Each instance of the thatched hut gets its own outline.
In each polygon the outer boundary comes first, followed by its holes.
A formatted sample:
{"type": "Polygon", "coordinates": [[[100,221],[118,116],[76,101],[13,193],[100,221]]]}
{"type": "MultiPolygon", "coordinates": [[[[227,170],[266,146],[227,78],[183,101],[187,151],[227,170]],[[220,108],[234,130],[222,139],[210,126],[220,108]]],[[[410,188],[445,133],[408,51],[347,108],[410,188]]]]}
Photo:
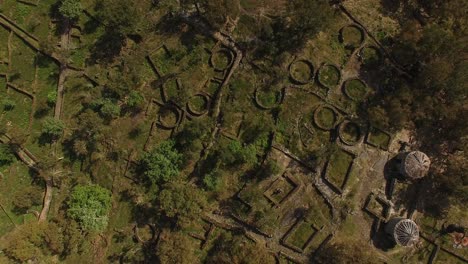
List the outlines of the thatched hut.
{"type": "Polygon", "coordinates": [[[418,179],[424,177],[428,172],[431,163],[429,157],[424,153],[420,151],[413,151],[404,154],[400,166],[400,172],[406,177],[410,179],[418,179]]]}
{"type": "Polygon", "coordinates": [[[385,231],[391,236],[398,245],[405,246],[412,246],[418,242],[419,238],[419,229],[416,223],[410,219],[400,218],[393,218],[387,223],[385,227],[385,231]]]}

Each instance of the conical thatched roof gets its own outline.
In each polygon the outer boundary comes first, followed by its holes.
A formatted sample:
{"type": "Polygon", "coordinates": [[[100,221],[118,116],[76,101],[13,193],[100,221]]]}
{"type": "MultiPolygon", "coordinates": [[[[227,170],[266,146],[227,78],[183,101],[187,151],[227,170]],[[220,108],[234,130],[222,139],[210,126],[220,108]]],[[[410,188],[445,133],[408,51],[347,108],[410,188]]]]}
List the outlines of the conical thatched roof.
{"type": "Polygon", "coordinates": [[[430,160],[428,156],[424,153],[419,151],[413,151],[406,154],[403,159],[401,165],[401,173],[407,177],[413,179],[418,179],[424,177],[427,173],[429,169],[430,165],[430,160]]]}
{"type": "Polygon", "coordinates": [[[419,228],[415,222],[410,219],[407,219],[398,217],[392,219],[386,224],[385,229],[386,232],[393,237],[394,241],[399,245],[404,246],[412,246],[419,241],[419,228]]]}

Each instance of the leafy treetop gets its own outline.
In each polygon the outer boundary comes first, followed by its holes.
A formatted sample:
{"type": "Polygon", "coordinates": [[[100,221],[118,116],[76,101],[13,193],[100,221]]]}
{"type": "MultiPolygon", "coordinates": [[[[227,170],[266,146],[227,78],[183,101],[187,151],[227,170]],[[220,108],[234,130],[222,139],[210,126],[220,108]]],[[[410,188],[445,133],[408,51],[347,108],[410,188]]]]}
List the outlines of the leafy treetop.
{"type": "Polygon", "coordinates": [[[111,204],[111,195],[110,191],[98,185],[78,185],[72,191],[70,200],[68,203],[69,208],[67,212],[68,216],[76,220],[84,230],[91,231],[101,231],[106,228],[108,221],[108,214],[111,204]]]}

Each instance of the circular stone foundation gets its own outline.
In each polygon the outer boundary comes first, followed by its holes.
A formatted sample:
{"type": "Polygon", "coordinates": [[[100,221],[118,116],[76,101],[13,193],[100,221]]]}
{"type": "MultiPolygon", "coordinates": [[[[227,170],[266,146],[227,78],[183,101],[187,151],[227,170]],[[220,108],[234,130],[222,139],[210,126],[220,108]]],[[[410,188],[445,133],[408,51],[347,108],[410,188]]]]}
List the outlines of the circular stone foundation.
{"type": "Polygon", "coordinates": [[[176,108],[172,107],[164,107],[160,109],[158,116],[158,122],[161,127],[167,129],[174,129],[177,125],[179,121],[180,117],[180,113],[179,112],[176,108]]]}
{"type": "Polygon", "coordinates": [[[279,90],[275,89],[273,90],[269,90],[262,88],[257,88],[255,91],[254,98],[255,96],[255,102],[257,105],[259,107],[266,110],[271,109],[277,106],[282,103],[284,92],[283,90],[279,90]]]}
{"type": "Polygon", "coordinates": [[[289,67],[289,75],[291,80],[296,83],[304,85],[313,81],[314,75],[314,67],[312,63],[310,61],[306,60],[297,60],[293,62],[292,62],[289,67]]]}
{"type": "Polygon", "coordinates": [[[134,230],[134,234],[136,238],[139,242],[145,243],[154,240],[156,234],[154,229],[150,224],[146,224],[146,225],[139,226],[135,225],[134,230]]]}
{"type": "Polygon", "coordinates": [[[360,140],[362,136],[361,128],[360,127],[357,123],[350,121],[346,121],[342,122],[339,127],[339,137],[342,142],[348,145],[353,145],[357,144],[360,140]]]}
{"type": "Polygon", "coordinates": [[[382,54],[379,48],[378,48],[374,46],[364,46],[359,52],[359,60],[365,65],[375,65],[380,63],[382,59],[382,54]]]}
{"type": "Polygon", "coordinates": [[[209,101],[210,101],[208,96],[204,94],[197,94],[193,96],[192,96],[187,103],[187,111],[192,115],[196,116],[200,116],[207,113],[208,111],[209,105],[209,101]]]}
{"type": "Polygon", "coordinates": [[[354,48],[356,48],[360,46],[364,41],[365,36],[364,31],[362,28],[356,25],[352,24],[353,25],[348,25],[340,29],[339,34],[339,41],[345,45],[345,47],[354,48]]]}
{"type": "Polygon", "coordinates": [[[232,52],[226,49],[221,49],[212,53],[211,57],[210,58],[210,63],[213,68],[218,71],[223,71],[229,67],[232,64],[234,56],[233,56],[232,52]]]}
{"type": "Polygon", "coordinates": [[[368,93],[368,87],[361,80],[357,79],[351,79],[346,81],[343,85],[343,92],[346,96],[352,100],[356,101],[360,101],[365,99],[368,93]]]}
{"type": "Polygon", "coordinates": [[[341,73],[338,67],[334,65],[328,64],[323,64],[318,70],[318,77],[317,79],[319,83],[323,86],[327,88],[332,88],[339,84],[341,76],[341,73]]]}
{"type": "Polygon", "coordinates": [[[329,130],[333,129],[336,125],[338,118],[337,114],[334,109],[328,106],[320,106],[315,110],[314,115],[314,121],[315,125],[321,129],[325,130],[329,130]]]}

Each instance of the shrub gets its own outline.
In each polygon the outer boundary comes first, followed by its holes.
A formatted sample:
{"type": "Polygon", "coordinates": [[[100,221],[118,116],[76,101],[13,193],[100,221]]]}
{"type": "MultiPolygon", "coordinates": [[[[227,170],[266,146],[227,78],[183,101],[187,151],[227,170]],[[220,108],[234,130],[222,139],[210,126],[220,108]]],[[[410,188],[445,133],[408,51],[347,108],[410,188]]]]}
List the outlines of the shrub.
{"type": "Polygon", "coordinates": [[[138,108],[142,105],[144,101],[144,98],[139,92],[133,91],[131,92],[130,93],[127,102],[127,106],[131,107],[132,108],[138,108]]]}
{"type": "Polygon", "coordinates": [[[61,5],[59,8],[59,12],[65,17],[69,19],[74,19],[78,18],[82,11],[82,7],[80,1],[81,0],[63,0],[61,5]]]}
{"type": "Polygon", "coordinates": [[[68,216],[78,222],[84,230],[91,231],[101,231],[106,228],[108,221],[108,215],[111,205],[111,195],[110,191],[98,185],[78,185],[73,190],[68,205],[69,207],[67,211],[68,216]]]}
{"type": "Polygon", "coordinates": [[[120,114],[120,107],[109,99],[106,99],[102,101],[102,104],[100,108],[100,111],[103,116],[107,118],[115,118],[119,116],[120,114]]]}
{"type": "Polygon", "coordinates": [[[47,94],[47,104],[52,106],[56,104],[57,98],[57,93],[56,91],[52,91],[47,94]]]}
{"type": "Polygon", "coordinates": [[[147,178],[153,185],[161,183],[168,182],[179,174],[180,167],[182,160],[182,156],[174,147],[174,141],[164,141],[158,146],[150,152],[145,154],[144,155],[141,161],[141,165],[144,172],[144,174],[147,178]]]}
{"type": "Polygon", "coordinates": [[[7,165],[9,165],[14,162],[15,158],[15,157],[9,146],[7,145],[0,144],[0,166],[7,165]]]}
{"type": "Polygon", "coordinates": [[[12,110],[16,107],[16,103],[12,100],[8,99],[3,99],[2,103],[3,105],[4,110],[6,111],[10,111],[12,110]]]}
{"type": "Polygon", "coordinates": [[[42,133],[52,138],[52,139],[57,138],[59,138],[62,134],[65,127],[64,123],[60,120],[57,120],[51,117],[47,117],[49,118],[46,118],[43,124],[42,131],[42,133]]]}

